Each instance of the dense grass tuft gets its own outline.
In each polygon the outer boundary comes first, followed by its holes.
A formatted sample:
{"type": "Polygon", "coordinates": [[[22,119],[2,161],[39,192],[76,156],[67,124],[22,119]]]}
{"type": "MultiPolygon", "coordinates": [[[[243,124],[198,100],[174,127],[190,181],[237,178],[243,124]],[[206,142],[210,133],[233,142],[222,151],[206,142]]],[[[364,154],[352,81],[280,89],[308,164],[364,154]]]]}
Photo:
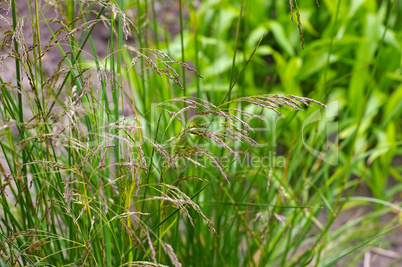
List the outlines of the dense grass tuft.
{"type": "Polygon", "coordinates": [[[12,0],[1,4],[0,63],[0,122],[0,263],[5,266],[330,266],[337,264],[354,266],[362,259],[375,262],[373,254],[379,254],[380,262],[401,263],[392,245],[402,246],[391,237],[400,236],[401,138],[402,88],[401,84],[402,6],[396,1],[312,1],[303,3],[296,1],[159,1],[67,1],[51,2],[32,0],[26,4],[12,0]]]}

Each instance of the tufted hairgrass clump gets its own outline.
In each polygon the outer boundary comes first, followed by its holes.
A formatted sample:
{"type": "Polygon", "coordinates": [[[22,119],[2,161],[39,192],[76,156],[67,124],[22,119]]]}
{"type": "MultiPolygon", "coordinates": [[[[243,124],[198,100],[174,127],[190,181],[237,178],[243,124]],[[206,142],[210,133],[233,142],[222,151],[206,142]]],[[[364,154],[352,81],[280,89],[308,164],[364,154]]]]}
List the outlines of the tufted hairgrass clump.
{"type": "MultiPolygon", "coordinates": [[[[354,264],[378,247],[388,249],[392,241],[387,236],[399,227],[400,204],[395,197],[400,191],[400,186],[391,187],[378,176],[400,179],[399,166],[394,166],[393,160],[401,155],[398,140],[400,86],[396,86],[400,69],[391,60],[385,76],[381,64],[400,41],[395,26],[401,17],[392,9],[401,8],[391,1],[381,5],[384,15],[382,37],[370,36],[377,45],[365,53],[372,53],[371,62],[360,61],[354,65],[344,56],[359,52],[357,36],[350,27],[346,37],[337,29],[348,24],[340,11],[348,7],[340,2],[330,8],[317,1],[299,6],[297,1],[264,4],[259,1],[201,1],[174,1],[173,5],[160,1],[30,1],[22,3],[12,0],[1,3],[0,74],[0,264],[6,266],[304,266],[329,266],[349,260],[354,264]],[[366,86],[374,84],[388,88],[394,97],[385,108],[383,92],[373,87],[364,88],[356,81],[362,68],[366,86]],[[354,193],[364,183],[371,191],[366,197],[354,193]],[[356,212],[344,221],[343,212],[356,207],[356,212]],[[333,20],[326,29],[321,22],[329,17],[333,20]],[[377,129],[375,135],[367,133],[370,125],[377,129]],[[395,215],[384,224],[380,218],[395,215]],[[321,13],[315,17],[310,16],[319,8],[321,13]],[[353,90],[359,90],[364,96],[355,95],[353,90]],[[297,25],[292,24],[295,11],[297,25]]],[[[363,3],[348,12],[367,13],[366,28],[375,7],[363,3]]]]}

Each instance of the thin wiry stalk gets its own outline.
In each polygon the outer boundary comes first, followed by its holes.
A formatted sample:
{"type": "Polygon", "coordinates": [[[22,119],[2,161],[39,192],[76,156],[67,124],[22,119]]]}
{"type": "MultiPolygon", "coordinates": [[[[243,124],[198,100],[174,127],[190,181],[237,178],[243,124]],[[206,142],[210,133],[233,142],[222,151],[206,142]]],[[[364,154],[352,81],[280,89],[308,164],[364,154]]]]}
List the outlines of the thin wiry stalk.
{"type": "MultiPolygon", "coordinates": [[[[183,7],[182,0],[179,0],[179,12],[180,30],[180,35],[181,53],[181,60],[184,64],[185,60],[185,55],[184,40],[183,29],[184,31],[183,22],[183,7]]],[[[186,96],[187,96],[186,87],[186,83],[185,68],[183,65],[182,69],[183,85],[184,86],[180,86],[183,88],[183,95],[186,96]]]]}
{"type": "Polygon", "coordinates": [[[238,44],[239,34],[242,17],[243,10],[244,6],[244,0],[242,0],[241,3],[240,12],[239,14],[238,21],[236,29],[235,41],[233,58],[232,62],[232,66],[230,76],[229,88],[228,95],[228,100],[230,101],[231,99],[232,83],[234,79],[234,75],[236,59],[236,56],[238,44]]]}
{"type": "Polygon", "coordinates": [[[261,43],[265,35],[265,33],[261,38],[256,46],[248,59],[237,77],[236,77],[235,81],[231,84],[231,86],[228,91],[228,92],[225,96],[221,103],[222,104],[224,103],[235,86],[245,70],[247,66],[251,60],[257,49],[261,43]]]}

